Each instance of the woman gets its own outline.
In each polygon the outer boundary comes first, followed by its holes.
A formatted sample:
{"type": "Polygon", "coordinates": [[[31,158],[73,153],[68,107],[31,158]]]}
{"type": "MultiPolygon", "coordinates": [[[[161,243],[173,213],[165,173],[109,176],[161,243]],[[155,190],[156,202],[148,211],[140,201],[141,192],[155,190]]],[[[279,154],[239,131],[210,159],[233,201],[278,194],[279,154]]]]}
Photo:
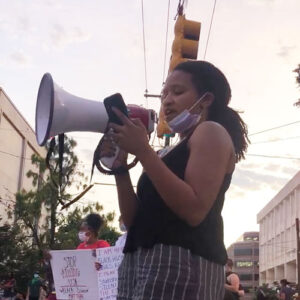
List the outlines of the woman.
{"type": "Polygon", "coordinates": [[[100,216],[99,214],[92,213],[88,215],[87,215],[85,219],[83,221],[80,227],[79,231],[78,236],[81,242],[83,242],[78,245],[77,249],[94,249],[108,247],[110,246],[108,242],[104,240],[98,240],[98,236],[99,232],[100,229],[103,224],[103,220],[100,216]]]}
{"type": "Polygon", "coordinates": [[[125,153],[114,166],[126,165],[126,152],[135,155],[145,169],[139,180],[136,195],[133,189],[128,171],[115,176],[117,186],[120,209],[128,234],[124,251],[125,255],[119,269],[118,299],[195,299],[218,300],[223,299],[224,289],[224,267],[227,257],[223,241],[223,224],[221,214],[225,193],[229,186],[236,162],[243,158],[247,145],[247,128],[237,112],[227,106],[231,97],[230,87],[223,73],[211,64],[203,61],[190,61],[178,65],[168,77],[162,92],[162,108],[170,128],[179,135],[182,141],[160,159],[148,143],[146,131],[140,120],[129,120],[115,108],[114,111],[121,120],[123,125],[110,124],[113,131],[110,137],[125,153]]]}
{"type": "Polygon", "coordinates": [[[233,271],[233,262],[232,260],[228,258],[227,261],[225,268],[225,277],[226,281],[225,282],[225,291],[224,300],[237,300],[241,297],[244,296],[244,292],[241,286],[239,276],[235,273],[233,271]]]}

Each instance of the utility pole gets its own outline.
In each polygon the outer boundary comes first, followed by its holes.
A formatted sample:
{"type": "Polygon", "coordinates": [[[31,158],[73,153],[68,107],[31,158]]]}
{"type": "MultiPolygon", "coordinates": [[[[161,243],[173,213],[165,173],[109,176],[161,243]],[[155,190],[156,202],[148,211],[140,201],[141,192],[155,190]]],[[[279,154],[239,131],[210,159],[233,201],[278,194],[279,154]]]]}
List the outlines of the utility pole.
{"type": "MultiPolygon", "coordinates": [[[[298,275],[297,286],[298,294],[300,297],[300,245],[299,228],[299,218],[296,218],[296,235],[297,251],[297,277],[298,275]]],[[[299,297],[298,299],[300,299],[299,297]]]]}

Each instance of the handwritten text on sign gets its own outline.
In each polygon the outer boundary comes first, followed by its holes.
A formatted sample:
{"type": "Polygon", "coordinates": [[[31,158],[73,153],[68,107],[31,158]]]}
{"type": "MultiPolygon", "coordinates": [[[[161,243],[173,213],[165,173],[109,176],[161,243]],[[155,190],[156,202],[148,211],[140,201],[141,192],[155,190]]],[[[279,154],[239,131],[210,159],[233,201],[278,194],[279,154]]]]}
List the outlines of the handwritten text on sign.
{"type": "Polygon", "coordinates": [[[97,278],[97,272],[95,268],[95,258],[92,254],[92,251],[86,250],[65,250],[61,251],[50,251],[52,257],[51,264],[54,277],[57,299],[62,300],[85,300],[98,299],[99,292],[97,278]]]}
{"type": "Polygon", "coordinates": [[[118,282],[118,268],[123,258],[123,247],[111,247],[107,248],[97,249],[96,253],[97,261],[102,265],[101,269],[98,273],[99,297],[100,300],[103,299],[107,300],[110,299],[116,299],[117,294],[118,282]]]}

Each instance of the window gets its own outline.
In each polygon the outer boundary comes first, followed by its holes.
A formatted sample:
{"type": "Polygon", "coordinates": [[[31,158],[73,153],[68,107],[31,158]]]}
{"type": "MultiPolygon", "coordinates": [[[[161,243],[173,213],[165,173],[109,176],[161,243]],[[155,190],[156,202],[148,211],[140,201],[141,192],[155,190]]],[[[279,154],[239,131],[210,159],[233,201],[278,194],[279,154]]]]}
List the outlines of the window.
{"type": "Polygon", "coordinates": [[[259,274],[254,274],[254,280],[257,281],[259,280],[259,274]]]}
{"type": "Polygon", "coordinates": [[[259,256],[259,249],[257,248],[254,249],[254,254],[255,256],[259,256]]]}
{"type": "Polygon", "coordinates": [[[235,249],[234,250],[234,256],[251,256],[252,254],[252,249],[248,248],[237,248],[235,249]]]}
{"type": "Polygon", "coordinates": [[[240,274],[239,277],[241,281],[251,281],[253,277],[252,274],[240,274]]]}
{"type": "Polygon", "coordinates": [[[253,262],[251,261],[236,261],[236,267],[240,268],[244,268],[251,267],[253,266],[253,262]]]}

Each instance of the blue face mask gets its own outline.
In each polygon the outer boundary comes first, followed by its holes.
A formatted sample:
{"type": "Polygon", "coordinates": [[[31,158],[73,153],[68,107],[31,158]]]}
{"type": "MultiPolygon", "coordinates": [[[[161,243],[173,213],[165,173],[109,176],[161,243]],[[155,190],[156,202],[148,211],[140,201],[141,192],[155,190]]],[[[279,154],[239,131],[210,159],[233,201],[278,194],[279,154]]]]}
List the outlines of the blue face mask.
{"type": "Polygon", "coordinates": [[[195,102],[189,110],[185,109],[178,115],[170,121],[168,123],[169,128],[170,128],[173,133],[183,133],[197,124],[200,119],[201,115],[193,113],[189,112],[192,111],[199,103],[204,97],[207,93],[205,93],[202,97],[195,102]]]}
{"type": "Polygon", "coordinates": [[[35,273],[33,276],[35,278],[39,278],[39,275],[35,273]]]}

